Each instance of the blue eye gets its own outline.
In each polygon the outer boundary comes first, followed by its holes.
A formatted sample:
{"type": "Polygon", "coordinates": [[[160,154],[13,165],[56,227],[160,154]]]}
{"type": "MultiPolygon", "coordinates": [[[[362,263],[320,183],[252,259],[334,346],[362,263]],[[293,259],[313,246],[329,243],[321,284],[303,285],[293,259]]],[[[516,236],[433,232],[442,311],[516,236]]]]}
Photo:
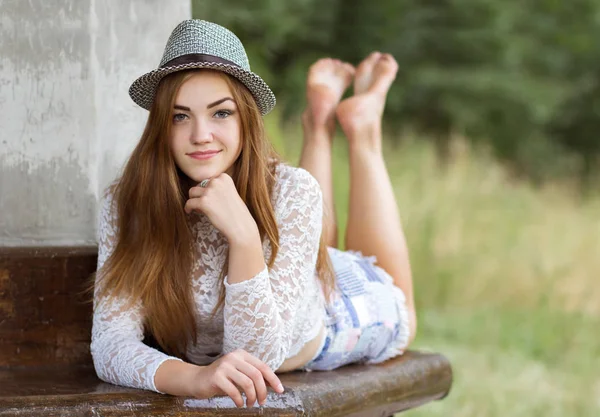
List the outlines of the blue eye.
{"type": "Polygon", "coordinates": [[[178,113],[173,116],[173,121],[177,123],[177,122],[181,122],[185,120],[185,119],[189,117],[186,114],[182,113],[178,113]]]}
{"type": "Polygon", "coordinates": [[[226,118],[232,114],[234,112],[227,110],[217,110],[219,111],[215,112],[214,116],[221,119],[226,118]]]}

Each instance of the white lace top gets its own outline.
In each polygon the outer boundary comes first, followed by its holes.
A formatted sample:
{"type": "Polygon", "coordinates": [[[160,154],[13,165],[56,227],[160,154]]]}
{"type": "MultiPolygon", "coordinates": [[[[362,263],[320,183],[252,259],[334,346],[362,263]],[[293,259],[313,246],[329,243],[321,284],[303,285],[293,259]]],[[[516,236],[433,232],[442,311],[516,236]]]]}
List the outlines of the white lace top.
{"type": "MultiPolygon", "coordinates": [[[[318,335],[325,315],[323,296],[315,271],[318,248],[322,227],[323,208],[321,190],[316,180],[305,170],[280,164],[277,170],[272,199],[280,236],[280,248],[272,269],[265,269],[251,279],[230,285],[225,278],[226,294],[224,309],[211,321],[210,314],[217,302],[219,291],[219,277],[226,258],[228,242],[203,214],[193,228],[196,240],[196,260],[191,278],[195,308],[198,338],[197,344],[189,344],[187,354],[190,361],[199,365],[209,364],[224,354],[241,348],[256,356],[275,370],[288,358],[296,355],[306,343],[318,335]]],[[[96,371],[101,380],[120,385],[157,391],[153,380],[159,366],[167,359],[175,359],[143,343],[143,313],[141,302],[127,310],[125,298],[100,298],[95,296],[91,350],[96,371]]],[[[114,248],[116,235],[116,214],[112,196],[107,192],[101,208],[98,231],[99,254],[98,269],[100,276],[102,266],[114,248]]],[[[266,264],[271,254],[270,243],[265,242],[263,246],[266,264]]]]}

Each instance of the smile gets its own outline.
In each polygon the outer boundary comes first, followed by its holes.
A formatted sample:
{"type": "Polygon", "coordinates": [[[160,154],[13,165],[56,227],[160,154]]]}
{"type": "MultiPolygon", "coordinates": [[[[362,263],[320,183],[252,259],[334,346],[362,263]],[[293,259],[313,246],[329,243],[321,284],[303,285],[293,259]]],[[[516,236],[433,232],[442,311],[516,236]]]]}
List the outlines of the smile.
{"type": "Polygon", "coordinates": [[[211,158],[215,156],[221,152],[220,150],[218,151],[213,151],[195,152],[187,154],[190,157],[199,160],[206,160],[211,158]]]}

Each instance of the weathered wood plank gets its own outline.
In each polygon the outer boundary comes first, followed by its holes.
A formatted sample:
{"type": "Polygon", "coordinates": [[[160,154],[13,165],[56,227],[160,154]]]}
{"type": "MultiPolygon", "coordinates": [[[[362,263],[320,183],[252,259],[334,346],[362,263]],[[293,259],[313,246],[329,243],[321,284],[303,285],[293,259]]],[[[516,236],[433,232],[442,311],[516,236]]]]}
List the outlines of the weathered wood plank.
{"type": "Polygon", "coordinates": [[[32,366],[54,364],[90,364],[89,348],[92,304],[86,301],[82,294],[85,282],[96,269],[97,249],[93,247],[71,248],[57,247],[33,248],[19,248],[1,247],[0,252],[0,366],[32,366]]]}
{"type": "Polygon", "coordinates": [[[386,416],[445,396],[451,384],[452,375],[450,365],[442,355],[408,352],[405,356],[391,360],[381,365],[369,366],[353,365],[327,372],[297,372],[280,375],[286,391],[282,395],[270,392],[266,406],[247,410],[237,409],[229,398],[220,397],[209,400],[200,400],[189,398],[179,398],[119,387],[99,381],[91,368],[74,367],[0,370],[0,416],[45,416],[58,415],[81,416],[167,415],[172,416],[250,415],[287,416],[386,416]]]}
{"type": "Polygon", "coordinates": [[[221,397],[205,400],[179,398],[115,386],[98,380],[92,367],[89,351],[91,320],[91,303],[85,303],[81,295],[84,284],[96,267],[96,248],[45,247],[41,248],[0,248],[0,416],[153,416],[234,416],[254,415],[277,416],[385,416],[446,396],[453,380],[449,362],[442,355],[411,352],[377,366],[352,365],[328,372],[296,372],[280,376],[287,391],[282,395],[271,392],[266,405],[261,408],[237,409],[229,398],[221,397]]]}

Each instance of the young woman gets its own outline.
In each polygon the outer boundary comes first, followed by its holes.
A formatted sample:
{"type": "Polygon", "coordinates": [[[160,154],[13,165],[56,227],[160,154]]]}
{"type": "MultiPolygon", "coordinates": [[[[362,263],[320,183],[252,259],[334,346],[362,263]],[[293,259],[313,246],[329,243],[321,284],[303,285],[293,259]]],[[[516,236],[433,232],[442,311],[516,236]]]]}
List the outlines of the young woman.
{"type": "Polygon", "coordinates": [[[96,277],[91,351],[98,376],[108,382],[170,394],[208,398],[215,395],[229,395],[239,407],[244,404],[240,390],[246,394],[248,406],[266,401],[268,384],[280,394],[284,389],[275,373],[293,370],[330,370],[352,362],[377,363],[402,353],[415,336],[416,323],[408,256],[396,202],[381,150],[381,119],[388,89],[396,76],[397,64],[389,54],[372,53],[356,68],[336,60],[322,59],[310,68],[307,84],[308,107],[303,115],[304,143],[299,169],[281,163],[265,138],[262,118],[276,103],[269,87],[250,69],[242,44],[231,32],[215,24],[198,20],[181,22],[170,37],[159,68],[137,79],[129,91],[134,101],[150,111],[145,131],[118,181],[107,189],[100,214],[98,272],[96,277]],[[345,252],[338,250],[332,188],[331,147],[336,117],[349,141],[351,190],[345,252]],[[340,102],[343,93],[353,80],[354,96],[340,102]]]}

